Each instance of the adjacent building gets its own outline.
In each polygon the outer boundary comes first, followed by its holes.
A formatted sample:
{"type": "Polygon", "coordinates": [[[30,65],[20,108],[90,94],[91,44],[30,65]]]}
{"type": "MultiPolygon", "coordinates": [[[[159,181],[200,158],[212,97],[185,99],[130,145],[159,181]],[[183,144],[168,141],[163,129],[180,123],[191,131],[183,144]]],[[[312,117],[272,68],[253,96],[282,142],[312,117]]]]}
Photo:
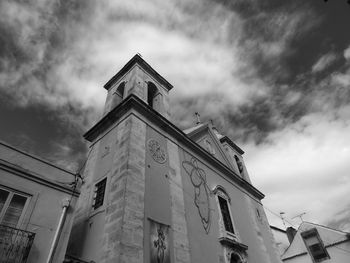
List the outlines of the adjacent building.
{"type": "Polygon", "coordinates": [[[278,227],[270,225],[271,230],[274,237],[275,243],[278,250],[280,256],[281,254],[281,257],[289,246],[290,243],[289,242],[286,230],[284,230],[278,227]]]}
{"type": "Polygon", "coordinates": [[[192,263],[204,262],[231,263],[241,262],[258,263],[281,263],[261,201],[265,196],[252,185],[243,160],[243,150],[229,138],[221,133],[210,123],[199,123],[183,132],[171,122],[170,112],[169,91],[174,87],[139,56],[135,55],[104,87],[108,93],[103,117],[83,136],[90,142],[86,165],[83,173],[84,181],[77,205],[74,222],[67,253],[67,262],[134,262],[167,263],[171,262],[192,263]]]}
{"type": "Polygon", "coordinates": [[[290,245],[283,254],[282,257],[283,262],[288,263],[313,263],[317,262],[332,263],[341,263],[350,262],[350,233],[348,233],[320,225],[308,222],[304,222],[299,226],[298,230],[288,229],[287,230],[288,237],[290,241],[290,245]]]}
{"type": "Polygon", "coordinates": [[[79,193],[75,190],[76,180],[76,176],[72,172],[68,171],[39,158],[17,149],[0,141],[0,262],[19,263],[36,263],[63,262],[71,228],[74,209],[73,208],[79,193]]]}

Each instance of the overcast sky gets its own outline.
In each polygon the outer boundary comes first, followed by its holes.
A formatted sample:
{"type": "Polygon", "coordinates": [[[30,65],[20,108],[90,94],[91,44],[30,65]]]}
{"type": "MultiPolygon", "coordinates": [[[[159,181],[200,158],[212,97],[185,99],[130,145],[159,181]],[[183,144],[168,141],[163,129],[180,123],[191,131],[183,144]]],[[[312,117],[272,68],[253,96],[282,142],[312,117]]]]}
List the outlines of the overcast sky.
{"type": "MultiPolygon", "coordinates": [[[[1,0],[0,5],[0,139],[73,170],[83,162],[86,152],[86,146],[82,136],[101,116],[106,93],[102,86],[136,53],[141,53],[144,59],[172,84],[171,98],[173,122],[181,128],[187,128],[194,124],[194,112],[199,111],[203,121],[213,119],[220,132],[229,135],[245,152],[245,162],[254,185],[265,194],[264,205],[275,213],[284,212],[288,221],[297,227],[300,222],[296,215],[305,212],[304,220],[350,231],[350,42],[350,5],[344,0],[298,0],[292,1],[260,0],[199,0],[67,1],[25,1],[1,0]]],[[[271,225],[283,226],[280,219],[267,210],[271,225]]]]}

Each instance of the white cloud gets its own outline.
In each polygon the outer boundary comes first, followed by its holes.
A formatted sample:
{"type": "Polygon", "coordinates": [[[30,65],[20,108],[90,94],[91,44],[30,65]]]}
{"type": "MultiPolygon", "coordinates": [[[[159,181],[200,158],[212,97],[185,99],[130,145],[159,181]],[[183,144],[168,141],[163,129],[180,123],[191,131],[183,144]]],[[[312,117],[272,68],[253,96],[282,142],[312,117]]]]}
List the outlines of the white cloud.
{"type": "Polygon", "coordinates": [[[344,50],[344,57],[346,60],[350,60],[350,45],[348,48],[344,50]]]}
{"type": "Polygon", "coordinates": [[[331,83],[336,86],[340,86],[345,88],[350,89],[350,68],[344,73],[338,73],[338,72],[333,74],[332,76],[331,83]]]}
{"type": "MultiPolygon", "coordinates": [[[[246,163],[254,184],[264,192],[269,193],[264,203],[269,208],[276,212],[284,211],[289,219],[303,212],[307,212],[303,219],[323,224],[332,219],[334,215],[344,209],[350,202],[348,195],[348,189],[350,189],[350,178],[348,174],[350,167],[350,122],[343,122],[344,117],[350,115],[350,106],[339,111],[341,118],[335,119],[332,115],[316,114],[309,114],[296,123],[288,126],[283,130],[272,133],[267,137],[269,142],[258,146],[251,144],[246,145],[246,163]]],[[[279,219],[272,216],[271,221],[276,224],[282,224],[279,219]]],[[[294,220],[293,223],[299,223],[298,220],[294,220]]]]}
{"type": "MultiPolygon", "coordinates": [[[[136,53],[141,53],[144,59],[150,64],[162,75],[175,86],[172,92],[173,96],[180,95],[190,97],[215,92],[225,95],[230,101],[239,104],[247,102],[249,97],[261,94],[267,87],[261,80],[252,78],[249,84],[241,80],[242,67],[246,68],[245,74],[249,74],[249,70],[238,52],[237,43],[240,36],[240,19],[238,15],[219,6],[211,7],[211,14],[208,20],[185,12],[182,8],[184,4],[176,5],[171,2],[166,1],[158,7],[157,1],[145,4],[142,0],[139,5],[130,6],[126,3],[120,3],[110,2],[108,6],[101,5],[97,13],[95,22],[87,38],[83,38],[77,42],[75,51],[89,55],[84,58],[84,63],[94,68],[88,72],[87,78],[95,79],[95,82],[103,84],[111,77],[136,53]],[[236,37],[228,43],[227,38],[229,31],[235,29],[236,37]],[[162,16],[169,16],[165,20],[162,16]],[[168,8],[162,8],[163,4],[168,8]],[[122,21],[127,18],[131,20],[122,21]]],[[[194,1],[193,5],[199,10],[204,9],[194,1]]],[[[84,95],[81,99],[87,101],[84,95]]],[[[96,94],[96,91],[87,93],[96,94]]]]}
{"type": "Polygon", "coordinates": [[[315,73],[323,71],[325,69],[333,63],[337,58],[336,54],[334,53],[329,53],[320,57],[317,61],[312,67],[312,72],[315,73]]]}

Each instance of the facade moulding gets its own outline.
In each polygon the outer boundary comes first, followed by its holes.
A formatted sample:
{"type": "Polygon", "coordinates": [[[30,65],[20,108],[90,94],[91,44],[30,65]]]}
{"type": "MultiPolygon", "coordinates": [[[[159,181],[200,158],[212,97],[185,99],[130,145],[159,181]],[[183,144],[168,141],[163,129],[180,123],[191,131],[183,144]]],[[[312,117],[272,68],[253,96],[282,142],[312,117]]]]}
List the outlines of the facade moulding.
{"type": "Polygon", "coordinates": [[[146,118],[157,125],[162,130],[170,135],[185,146],[190,150],[198,153],[199,156],[213,166],[223,174],[231,178],[236,183],[256,198],[260,200],[264,199],[264,194],[262,193],[248,182],[243,179],[231,169],[214,157],[199,145],[193,141],[182,131],[172,123],[160,114],[150,107],[143,101],[131,93],[126,99],[112,110],[87,132],[84,134],[84,138],[93,143],[98,137],[101,134],[108,130],[112,126],[132,108],[143,115],[146,118]]]}
{"type": "Polygon", "coordinates": [[[238,153],[242,155],[244,154],[244,151],[238,146],[230,139],[226,136],[225,136],[221,138],[220,141],[221,142],[227,142],[233,149],[237,150],[238,153]]]}
{"type": "MultiPolygon", "coordinates": [[[[18,166],[12,164],[0,159],[0,169],[1,169],[10,173],[15,174],[26,179],[30,180],[43,185],[50,187],[59,191],[64,192],[70,194],[72,193],[72,188],[64,186],[60,184],[46,179],[41,177],[40,175],[36,175],[36,174],[30,171],[24,169],[18,166]]],[[[77,197],[81,194],[80,193],[79,191],[75,190],[73,194],[73,196],[77,197]]],[[[64,182],[67,183],[71,183],[69,182],[64,182]]]]}

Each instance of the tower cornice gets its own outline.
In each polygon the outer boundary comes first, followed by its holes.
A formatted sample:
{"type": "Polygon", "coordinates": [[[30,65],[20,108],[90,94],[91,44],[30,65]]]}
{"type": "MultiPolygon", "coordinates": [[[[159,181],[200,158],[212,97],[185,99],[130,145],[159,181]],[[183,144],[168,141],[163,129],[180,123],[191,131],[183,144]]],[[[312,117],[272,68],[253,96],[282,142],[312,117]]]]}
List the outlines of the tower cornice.
{"type": "Polygon", "coordinates": [[[124,67],[107,82],[104,86],[104,87],[107,91],[115,83],[124,75],[136,64],[137,64],[141,67],[153,77],[163,85],[169,92],[173,87],[173,85],[171,84],[157,72],[144,60],[142,58],[139,54],[137,54],[132,58],[130,59],[124,67]]]}

